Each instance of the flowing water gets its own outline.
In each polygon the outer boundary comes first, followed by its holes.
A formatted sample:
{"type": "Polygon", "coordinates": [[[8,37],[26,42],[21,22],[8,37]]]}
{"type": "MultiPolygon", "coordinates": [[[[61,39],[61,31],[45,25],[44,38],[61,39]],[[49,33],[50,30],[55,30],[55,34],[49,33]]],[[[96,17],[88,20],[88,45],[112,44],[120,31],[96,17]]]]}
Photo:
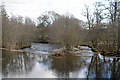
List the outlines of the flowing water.
{"type": "Polygon", "coordinates": [[[28,48],[24,49],[26,51],[24,52],[10,51],[6,50],[2,50],[2,77],[5,78],[114,78],[119,78],[120,76],[120,58],[114,57],[105,57],[97,53],[92,52],[91,49],[85,46],[82,46],[83,50],[79,51],[80,52],[72,55],[68,55],[63,57],[55,58],[57,57],[50,57],[50,52],[54,51],[53,50],[58,48],[58,46],[54,44],[49,44],[33,43],[31,47],[32,48],[28,48]]]}

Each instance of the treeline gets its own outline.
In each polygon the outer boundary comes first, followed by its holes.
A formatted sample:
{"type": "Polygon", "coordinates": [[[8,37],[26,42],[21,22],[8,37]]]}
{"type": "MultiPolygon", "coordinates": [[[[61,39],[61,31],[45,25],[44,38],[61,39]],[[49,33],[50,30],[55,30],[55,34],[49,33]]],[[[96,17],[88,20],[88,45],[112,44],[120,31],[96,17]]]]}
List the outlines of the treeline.
{"type": "Polygon", "coordinates": [[[119,36],[120,30],[120,2],[114,1],[109,1],[109,0],[105,2],[107,3],[97,2],[93,4],[94,8],[93,10],[92,8],[92,13],[89,6],[85,5],[85,10],[82,14],[86,17],[87,20],[86,23],[83,22],[75,18],[74,17],[72,14],[62,15],[60,15],[54,12],[45,12],[47,13],[38,18],[39,22],[41,22],[38,27],[44,35],[41,37],[48,37],[48,40],[51,41],[59,43],[61,47],[65,47],[67,49],[65,50],[70,50],[72,47],[80,45],[87,45],[91,47],[93,51],[98,51],[104,54],[105,53],[112,53],[112,55],[120,53],[120,34],[119,36]],[[50,16],[51,15],[53,16],[50,16]]]}
{"type": "Polygon", "coordinates": [[[3,42],[3,47],[20,48],[24,47],[24,46],[28,45],[32,42],[58,43],[61,46],[59,47],[63,47],[67,50],[69,50],[76,46],[83,45],[87,45],[91,47],[94,51],[98,51],[104,53],[111,53],[116,54],[120,52],[120,34],[119,36],[120,30],[120,6],[120,2],[113,2],[107,1],[109,2],[105,4],[101,2],[96,2],[94,5],[94,9],[92,9],[92,13],[89,6],[85,5],[85,9],[83,13],[82,14],[86,17],[87,21],[85,22],[79,20],[72,15],[73,14],[68,13],[64,15],[60,15],[57,13],[53,11],[47,11],[45,12],[37,18],[37,25],[34,24],[36,23],[29,18],[25,18],[12,16],[13,17],[9,18],[3,6],[2,15],[2,22],[3,26],[2,31],[3,42]]]}
{"type": "Polygon", "coordinates": [[[111,55],[117,54],[120,53],[120,33],[119,35],[120,29],[120,2],[114,1],[112,2],[108,0],[107,3],[107,4],[101,2],[97,2],[94,4],[94,8],[95,7],[93,12],[91,14],[90,9],[90,7],[89,6],[85,6],[86,10],[87,11],[83,12],[84,15],[87,19],[87,23],[86,23],[88,28],[87,37],[86,36],[87,45],[91,46],[94,51],[98,51],[103,53],[105,56],[105,53],[112,53],[111,55]]]}
{"type": "Polygon", "coordinates": [[[3,48],[16,49],[27,47],[29,47],[31,44],[30,43],[36,40],[37,36],[36,36],[38,32],[38,30],[35,26],[35,23],[29,18],[28,17],[24,18],[20,16],[17,17],[15,16],[10,17],[12,18],[8,17],[8,16],[4,7],[4,6],[1,7],[2,23],[2,46],[3,48]]]}
{"type": "Polygon", "coordinates": [[[49,11],[47,12],[46,12],[38,18],[38,22],[39,22],[38,26],[37,26],[40,32],[40,36],[44,43],[44,41],[46,41],[50,43],[55,43],[59,44],[59,46],[66,49],[66,50],[70,50],[72,47],[80,45],[83,41],[86,33],[85,34],[86,30],[87,29],[81,28],[84,26],[82,21],[81,21],[76,18],[71,14],[60,15],[57,13],[53,11],[49,11]]]}
{"type": "Polygon", "coordinates": [[[53,43],[57,43],[61,46],[59,47],[64,47],[68,50],[72,48],[73,46],[80,45],[82,42],[84,38],[84,33],[83,33],[85,29],[83,29],[81,23],[83,23],[83,22],[73,17],[73,15],[69,13],[69,14],[64,15],[60,15],[57,13],[53,11],[47,11],[45,12],[37,18],[37,25],[34,24],[36,23],[29,18],[28,17],[24,18],[20,16],[17,17],[15,16],[10,17],[8,16],[4,7],[2,7],[2,41],[2,47],[5,48],[13,48],[17,49],[26,47],[30,47],[30,45],[32,42],[53,43]]]}

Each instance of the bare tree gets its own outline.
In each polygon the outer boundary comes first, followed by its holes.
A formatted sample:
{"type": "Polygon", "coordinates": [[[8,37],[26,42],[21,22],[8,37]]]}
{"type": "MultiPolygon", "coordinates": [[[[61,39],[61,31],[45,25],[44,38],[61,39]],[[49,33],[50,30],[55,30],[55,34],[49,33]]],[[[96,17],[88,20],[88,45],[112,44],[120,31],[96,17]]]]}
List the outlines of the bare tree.
{"type": "Polygon", "coordinates": [[[39,17],[37,18],[38,22],[38,24],[37,28],[39,29],[40,41],[41,42],[47,42],[48,37],[47,34],[48,26],[54,22],[59,16],[59,14],[53,11],[49,11],[44,13],[39,17]]]}
{"type": "Polygon", "coordinates": [[[34,23],[32,23],[32,21],[29,17],[29,22],[27,19],[27,23],[24,23],[24,18],[20,16],[17,17],[15,16],[10,17],[12,18],[8,17],[8,16],[3,6],[2,11],[2,33],[3,31],[2,38],[2,43],[3,47],[8,48],[13,48],[17,49],[30,46],[30,43],[34,41],[36,37],[35,34],[39,31],[37,31],[38,29],[36,28],[34,23]]]}
{"type": "Polygon", "coordinates": [[[87,23],[89,30],[92,26],[93,28],[94,19],[92,15],[90,14],[90,10],[89,6],[85,5],[85,9],[86,11],[82,13],[87,19],[87,23]]]}
{"type": "Polygon", "coordinates": [[[81,29],[79,24],[79,20],[78,20],[75,18],[71,18],[63,16],[60,17],[56,20],[55,21],[49,28],[49,36],[52,41],[56,41],[59,42],[61,47],[65,47],[66,49],[67,50],[68,50],[74,46],[81,44],[80,43],[80,37],[81,37],[80,33],[81,29]]]}

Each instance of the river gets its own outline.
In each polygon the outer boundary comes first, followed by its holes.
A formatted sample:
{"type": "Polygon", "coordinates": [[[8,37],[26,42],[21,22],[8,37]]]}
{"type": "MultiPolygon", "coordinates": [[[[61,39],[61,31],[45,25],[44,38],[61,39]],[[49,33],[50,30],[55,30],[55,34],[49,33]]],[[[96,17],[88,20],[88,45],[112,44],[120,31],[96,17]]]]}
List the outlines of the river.
{"type": "Polygon", "coordinates": [[[51,52],[55,49],[56,49],[59,47],[55,44],[48,44],[36,43],[32,43],[31,48],[28,48],[24,49],[25,52],[10,51],[6,50],[2,50],[2,77],[5,78],[119,78],[120,76],[120,58],[114,57],[105,57],[97,53],[92,52],[91,49],[85,46],[82,46],[83,50],[82,50],[78,53],[72,55],[68,55],[63,57],[58,58],[49,56],[51,52]]]}

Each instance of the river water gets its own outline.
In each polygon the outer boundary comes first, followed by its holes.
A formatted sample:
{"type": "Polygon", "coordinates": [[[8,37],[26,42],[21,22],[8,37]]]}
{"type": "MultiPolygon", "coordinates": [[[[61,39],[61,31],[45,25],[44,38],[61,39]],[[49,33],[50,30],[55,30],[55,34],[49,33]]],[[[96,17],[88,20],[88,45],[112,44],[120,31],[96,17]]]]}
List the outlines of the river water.
{"type": "Polygon", "coordinates": [[[114,57],[105,57],[97,53],[92,52],[91,49],[85,46],[82,46],[83,50],[79,51],[80,52],[72,55],[68,55],[63,57],[55,58],[57,57],[50,57],[50,52],[54,51],[53,50],[58,48],[58,46],[54,44],[46,44],[36,43],[32,43],[31,48],[29,48],[23,49],[26,51],[24,52],[10,51],[6,50],[2,50],[2,77],[5,78],[120,78],[120,58],[114,57]]]}

